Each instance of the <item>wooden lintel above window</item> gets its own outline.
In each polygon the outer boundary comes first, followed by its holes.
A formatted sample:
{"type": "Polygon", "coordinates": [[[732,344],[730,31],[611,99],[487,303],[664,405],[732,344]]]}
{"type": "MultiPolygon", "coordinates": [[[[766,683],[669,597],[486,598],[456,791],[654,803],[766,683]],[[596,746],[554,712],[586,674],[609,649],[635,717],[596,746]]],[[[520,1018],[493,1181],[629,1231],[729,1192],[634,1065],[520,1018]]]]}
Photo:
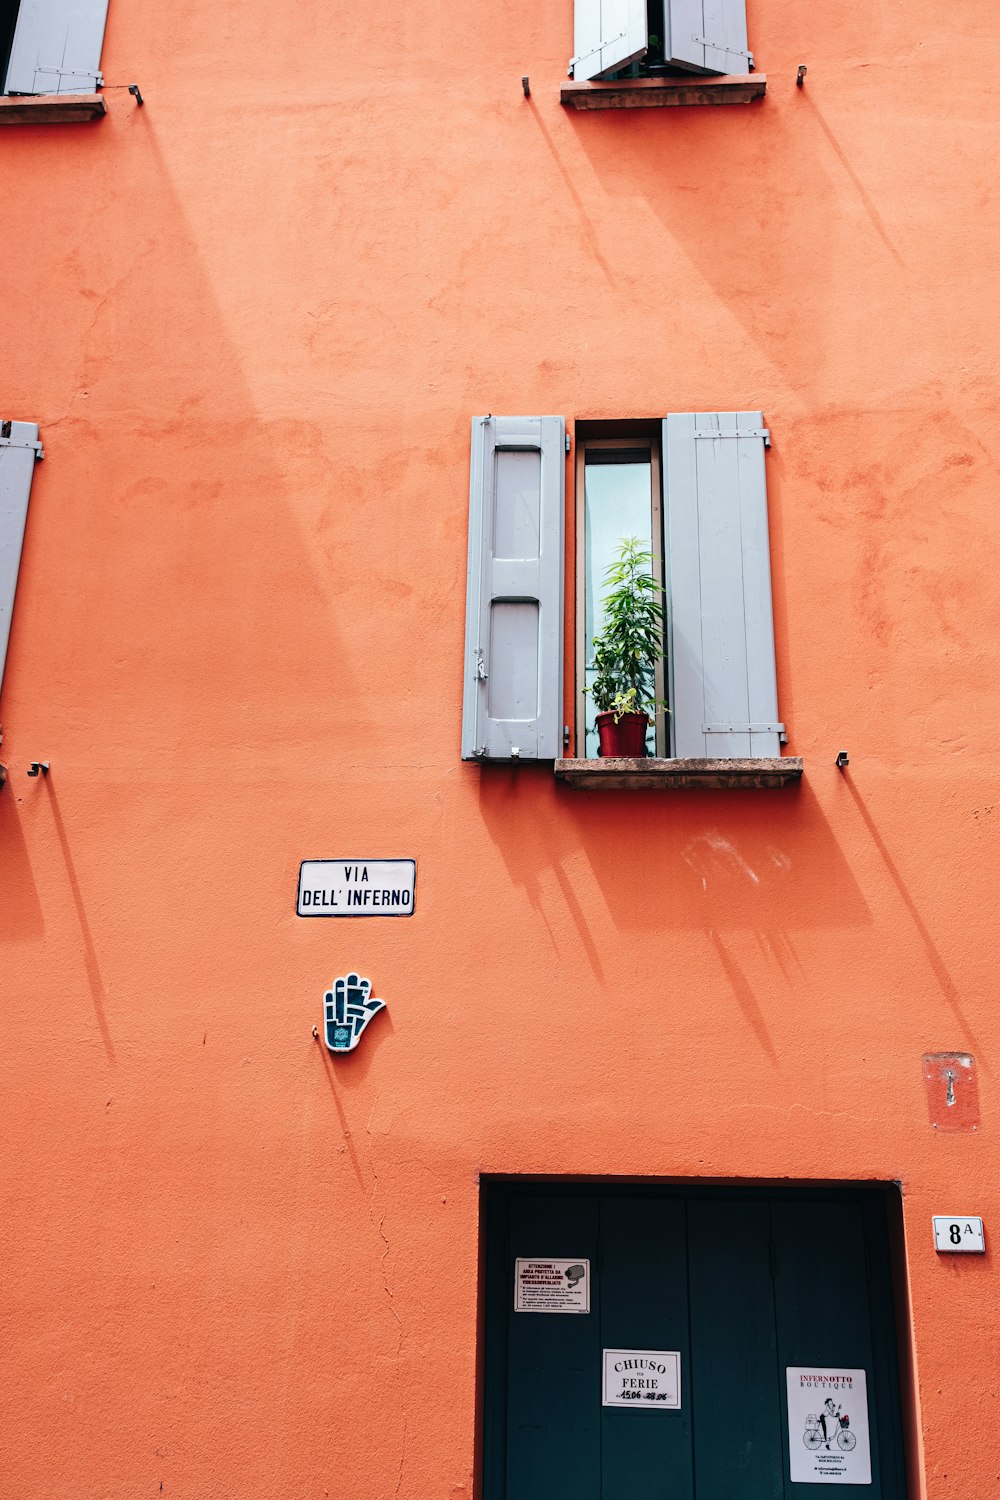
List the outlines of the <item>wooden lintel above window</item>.
{"type": "Polygon", "coordinates": [[[698,789],[734,790],[779,788],[801,782],[804,761],[799,757],[783,756],[774,758],[734,758],[730,759],[658,758],[557,759],[554,764],[555,776],[578,790],[655,791],[698,789]]]}
{"type": "Polygon", "coordinates": [[[103,95],[99,93],[76,95],[13,95],[0,97],[0,125],[66,123],[76,123],[97,119],[107,114],[107,106],[103,95]]]}
{"type": "Polygon", "coordinates": [[[560,87],[561,104],[580,110],[617,109],[747,103],[764,96],[766,89],[766,74],[732,75],[702,75],[688,74],[609,81],[570,82],[560,87]]]}

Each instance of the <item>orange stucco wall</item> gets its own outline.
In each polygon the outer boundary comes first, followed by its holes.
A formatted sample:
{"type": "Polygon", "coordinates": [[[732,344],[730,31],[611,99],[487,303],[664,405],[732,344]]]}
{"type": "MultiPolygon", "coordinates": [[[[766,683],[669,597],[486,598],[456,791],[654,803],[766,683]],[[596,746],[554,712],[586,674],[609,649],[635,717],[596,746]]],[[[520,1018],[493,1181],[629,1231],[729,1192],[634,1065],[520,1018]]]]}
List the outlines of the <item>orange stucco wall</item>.
{"type": "Polygon", "coordinates": [[[115,89],[102,123],[4,130],[4,416],[39,422],[47,456],[37,465],[2,705],[0,876],[5,1040],[0,1065],[6,1361],[0,1495],[46,1497],[470,1500],[474,1493],[480,1173],[902,1181],[913,1497],[987,1496],[997,1487],[995,1260],[935,1256],[930,1214],[976,1212],[999,1234],[995,898],[1000,879],[996,370],[1000,40],[992,4],[749,2],[750,35],[768,97],[749,107],[572,114],[557,101],[572,41],[571,1],[211,7],[183,0],[169,14],[112,0],[102,67],[110,85],[139,80],[146,107],[115,89]],[[553,411],[573,420],[756,406],[765,411],[781,713],[806,773],[799,792],[583,796],[539,768],[481,768],[459,762],[470,415],[553,411]],[[415,857],[418,911],[410,921],[309,922],[293,915],[299,860],[330,855],[415,857]],[[332,1060],[310,1035],[331,977],[357,966],[390,1004],[351,1058],[332,1060]],[[978,1133],[931,1130],[920,1056],[947,1049],[976,1055],[983,1121],[978,1133]]]}

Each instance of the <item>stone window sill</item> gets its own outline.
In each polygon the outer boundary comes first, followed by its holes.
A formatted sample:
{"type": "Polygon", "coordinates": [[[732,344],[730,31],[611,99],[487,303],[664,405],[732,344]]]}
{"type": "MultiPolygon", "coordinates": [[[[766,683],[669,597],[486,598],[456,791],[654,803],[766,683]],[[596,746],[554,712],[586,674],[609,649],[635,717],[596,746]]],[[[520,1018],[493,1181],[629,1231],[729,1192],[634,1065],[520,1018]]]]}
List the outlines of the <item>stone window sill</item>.
{"type": "Polygon", "coordinates": [[[554,764],[555,776],[578,790],[661,791],[696,789],[740,790],[778,788],[799,783],[803,773],[802,758],[789,756],[773,758],[709,759],[612,758],[604,759],[557,759],[554,764]]]}
{"type": "Polygon", "coordinates": [[[741,104],[763,97],[766,91],[766,75],[760,74],[708,76],[690,75],[628,79],[614,82],[594,81],[566,84],[561,87],[560,100],[563,105],[579,110],[618,109],[700,105],[741,104]]]}
{"type": "Polygon", "coordinates": [[[98,93],[75,95],[13,96],[0,96],[0,125],[66,123],[75,123],[97,119],[108,113],[104,96],[98,93]]]}

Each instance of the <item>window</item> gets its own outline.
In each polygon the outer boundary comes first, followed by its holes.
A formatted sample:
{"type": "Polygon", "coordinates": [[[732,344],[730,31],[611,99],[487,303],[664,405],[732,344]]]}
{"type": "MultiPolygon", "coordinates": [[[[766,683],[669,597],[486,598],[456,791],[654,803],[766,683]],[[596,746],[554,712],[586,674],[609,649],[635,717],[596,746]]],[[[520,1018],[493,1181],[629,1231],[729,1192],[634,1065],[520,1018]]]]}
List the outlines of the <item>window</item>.
{"type": "MultiPolygon", "coordinates": [[[[647,536],[661,564],[666,607],[666,667],[662,691],[670,711],[654,746],[656,759],[761,761],[779,758],[784,729],[778,717],[764,451],[770,440],[760,412],[673,413],[660,421],[612,425],[581,422],[577,435],[576,687],[577,719],[576,754],[583,761],[593,754],[582,691],[587,675],[587,647],[600,611],[599,584],[609,555],[623,535],[647,536]]],[[[562,417],[509,418],[488,416],[473,422],[465,680],[462,752],[464,760],[557,759],[563,754],[563,671],[565,422],[562,417]]]]}
{"type": "Polygon", "coordinates": [[[748,49],[745,0],[575,0],[574,53],[569,65],[569,76],[577,81],[623,77],[623,70],[631,68],[635,77],[680,70],[719,75],[747,74],[753,67],[753,57],[748,49]]]}
{"type": "Polygon", "coordinates": [[[3,420],[0,424],[0,689],[2,682],[20,561],[34,462],[43,455],[36,424],[3,420]]]}
{"type": "MultiPolygon", "coordinates": [[[[582,544],[578,547],[576,593],[576,712],[578,733],[584,737],[580,753],[589,759],[598,755],[594,703],[586,691],[593,682],[593,641],[603,622],[602,601],[606,571],[615,558],[622,538],[636,537],[653,557],[652,572],[663,591],[659,442],[655,428],[644,436],[641,427],[630,435],[589,436],[594,424],[577,424],[576,494],[577,498],[576,533],[582,544]]],[[[647,755],[667,755],[666,719],[661,713],[647,734],[647,755]]],[[[666,688],[662,663],[656,672],[655,697],[664,700],[666,688]]],[[[612,434],[623,432],[620,424],[610,429],[612,434]]]]}
{"type": "Polygon", "coordinates": [[[0,65],[3,69],[3,95],[47,95],[92,93],[103,84],[100,61],[108,4],[108,0],[20,0],[20,4],[6,8],[4,22],[0,31],[0,65]]]}

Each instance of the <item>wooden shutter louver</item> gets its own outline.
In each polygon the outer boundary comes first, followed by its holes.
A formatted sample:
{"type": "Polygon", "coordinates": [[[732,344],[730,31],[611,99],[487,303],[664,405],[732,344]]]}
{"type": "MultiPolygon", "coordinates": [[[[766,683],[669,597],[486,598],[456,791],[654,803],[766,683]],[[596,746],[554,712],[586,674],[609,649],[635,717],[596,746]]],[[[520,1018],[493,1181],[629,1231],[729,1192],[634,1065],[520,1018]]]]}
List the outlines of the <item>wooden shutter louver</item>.
{"type": "Polygon", "coordinates": [[[565,427],[562,417],[490,417],[473,420],[462,757],[466,760],[554,759],[562,753],[563,581],[565,450],[565,427]]]}
{"type": "Polygon", "coordinates": [[[103,83],[100,61],[109,0],[20,0],[7,74],[6,94],[44,95],[93,93],[103,83]]]}
{"type": "Polygon", "coordinates": [[[668,65],[701,72],[732,75],[748,74],[754,64],[748,45],[745,0],[665,0],[665,59],[668,65]]]}
{"type": "Polygon", "coordinates": [[[600,78],[616,71],[632,61],[645,55],[648,45],[648,34],[646,0],[574,0],[574,55],[569,64],[569,76],[578,81],[600,78]]]}
{"type": "Polygon", "coordinates": [[[764,452],[767,436],[761,412],[670,414],[663,423],[665,534],[667,555],[670,701],[673,754],[679,758],[778,757],[783,728],[778,719],[764,452]]]}
{"type": "Polygon", "coordinates": [[[36,424],[4,420],[0,425],[0,690],[2,684],[34,464],[43,455],[36,424]]]}

